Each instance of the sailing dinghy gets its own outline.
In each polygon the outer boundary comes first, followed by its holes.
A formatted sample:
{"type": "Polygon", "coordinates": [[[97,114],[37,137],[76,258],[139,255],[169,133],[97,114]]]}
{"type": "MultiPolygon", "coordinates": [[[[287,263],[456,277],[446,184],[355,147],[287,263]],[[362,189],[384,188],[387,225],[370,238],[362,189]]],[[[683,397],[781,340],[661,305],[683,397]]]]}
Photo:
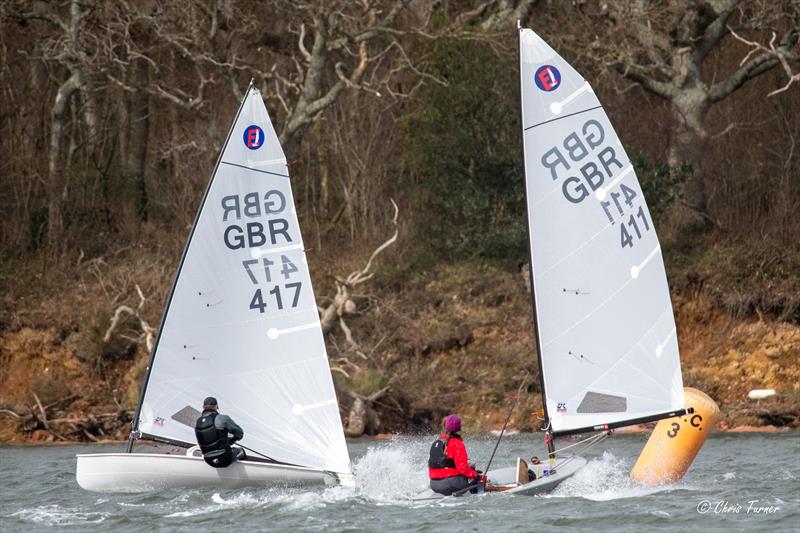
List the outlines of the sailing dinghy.
{"type": "Polygon", "coordinates": [[[534,328],[539,360],[548,461],[537,467],[518,458],[516,466],[488,472],[489,490],[528,495],[549,491],[587,464],[583,457],[560,453],[568,448],[577,453],[600,442],[612,429],[686,414],[675,323],[659,241],[633,166],[589,83],[532,30],[518,27],[524,164],[534,328]],[[584,433],[595,433],[584,440],[557,451],[555,438],[584,433]],[[536,473],[536,480],[529,481],[528,469],[536,473]]]}
{"type": "Polygon", "coordinates": [[[351,481],[350,462],[294,204],[286,159],[260,94],[251,82],[220,154],[183,253],[151,357],[126,453],[78,454],[76,479],[83,489],[108,492],[148,491],[166,488],[210,486],[224,488],[278,484],[318,484],[351,481]],[[245,435],[240,444],[247,449],[247,459],[218,470],[206,464],[196,451],[194,429],[199,407],[205,396],[217,397],[222,411],[244,428],[245,435]],[[131,453],[138,439],[165,443],[189,449],[186,454],[131,453]]]}

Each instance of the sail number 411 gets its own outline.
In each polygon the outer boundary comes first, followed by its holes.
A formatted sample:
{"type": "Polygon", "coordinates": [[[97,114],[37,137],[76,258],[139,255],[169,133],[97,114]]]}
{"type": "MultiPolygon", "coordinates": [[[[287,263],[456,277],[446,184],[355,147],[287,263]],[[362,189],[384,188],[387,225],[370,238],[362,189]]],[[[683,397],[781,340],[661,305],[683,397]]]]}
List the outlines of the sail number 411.
{"type": "Polygon", "coordinates": [[[626,229],[626,225],[632,229],[635,232],[637,239],[641,239],[642,233],[636,221],[637,217],[640,219],[645,231],[649,231],[650,227],[643,208],[641,205],[635,216],[631,214],[626,224],[621,224],[620,229],[621,247],[633,246],[633,235],[626,229]]]}
{"type": "MultiPolygon", "coordinates": [[[[650,231],[650,226],[643,206],[640,206],[636,213],[630,215],[626,222],[620,224],[620,237],[621,247],[633,247],[635,234],[637,240],[642,238],[642,231],[650,231]],[[641,222],[641,227],[637,221],[637,217],[641,222]]],[[[635,191],[623,184],[620,184],[620,192],[614,191],[610,192],[610,201],[601,201],[600,204],[604,211],[609,221],[614,225],[615,223],[611,207],[615,206],[621,218],[626,214],[622,204],[623,203],[629,207],[633,207],[633,200],[637,195],[635,191]],[[623,198],[623,202],[619,201],[623,198]]]]}

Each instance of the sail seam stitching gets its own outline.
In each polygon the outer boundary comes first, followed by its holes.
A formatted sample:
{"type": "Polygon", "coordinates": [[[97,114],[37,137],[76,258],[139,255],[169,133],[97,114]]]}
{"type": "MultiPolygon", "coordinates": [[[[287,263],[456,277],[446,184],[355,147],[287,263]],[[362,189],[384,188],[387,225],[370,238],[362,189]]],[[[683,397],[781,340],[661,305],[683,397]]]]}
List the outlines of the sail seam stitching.
{"type": "Polygon", "coordinates": [[[529,130],[540,126],[548,123],[563,119],[583,113],[591,111],[602,108],[602,106],[598,106],[580,111],[559,117],[554,118],[546,121],[535,124],[524,129],[525,133],[529,130]]]}
{"type": "Polygon", "coordinates": [[[249,170],[256,172],[263,173],[276,176],[285,178],[289,178],[289,176],[276,173],[253,168],[242,165],[237,164],[224,161],[221,161],[222,164],[224,164],[241,168],[249,170]]]}

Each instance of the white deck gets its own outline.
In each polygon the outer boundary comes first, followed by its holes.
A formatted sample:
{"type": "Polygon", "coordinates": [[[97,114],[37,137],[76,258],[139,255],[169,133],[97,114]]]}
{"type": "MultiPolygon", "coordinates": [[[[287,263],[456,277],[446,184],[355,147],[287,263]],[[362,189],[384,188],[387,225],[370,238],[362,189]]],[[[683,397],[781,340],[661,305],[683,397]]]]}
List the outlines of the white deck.
{"type": "Polygon", "coordinates": [[[214,468],[208,465],[198,456],[137,453],[107,453],[103,454],[77,454],[77,465],[76,478],[79,485],[86,490],[102,492],[141,492],[172,488],[193,488],[208,487],[231,488],[300,485],[319,485],[337,483],[337,474],[304,467],[246,461],[238,461],[225,468],[214,468]]]}
{"type": "MultiPolygon", "coordinates": [[[[533,495],[549,492],[562,482],[573,475],[581,468],[587,464],[587,460],[579,456],[559,458],[556,464],[557,466],[555,474],[548,475],[515,487],[503,492],[504,494],[533,495]]],[[[488,476],[491,483],[495,485],[501,485],[515,483],[517,470],[516,466],[502,469],[491,471],[488,476]]],[[[542,464],[543,468],[548,468],[546,464],[542,464]]]]}

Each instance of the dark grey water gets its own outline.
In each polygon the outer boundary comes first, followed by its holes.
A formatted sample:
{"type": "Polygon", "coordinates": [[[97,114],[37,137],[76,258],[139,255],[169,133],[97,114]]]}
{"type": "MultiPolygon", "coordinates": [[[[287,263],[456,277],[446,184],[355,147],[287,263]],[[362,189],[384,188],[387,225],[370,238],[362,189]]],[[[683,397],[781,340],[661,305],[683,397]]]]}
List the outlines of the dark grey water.
{"type": "MultiPolygon", "coordinates": [[[[0,447],[0,474],[3,480],[0,501],[0,531],[72,530],[77,531],[260,531],[264,530],[335,531],[605,531],[638,532],[654,530],[675,531],[800,531],[800,432],[784,434],[720,434],[712,436],[683,480],[675,485],[658,489],[632,486],[627,474],[646,439],[646,435],[616,436],[602,444],[606,449],[587,454],[590,464],[548,496],[532,497],[491,494],[432,502],[409,501],[426,487],[425,462],[430,438],[409,437],[386,441],[350,441],[349,445],[357,481],[356,488],[331,487],[312,490],[280,490],[274,489],[165,491],[157,493],[126,495],[88,493],[79,488],[74,478],[75,454],[121,450],[122,446],[0,447]]],[[[518,435],[504,439],[495,462],[496,467],[511,466],[515,456],[544,455],[540,435],[518,435]]],[[[468,449],[481,468],[490,455],[494,439],[465,437],[468,449]]]]}

